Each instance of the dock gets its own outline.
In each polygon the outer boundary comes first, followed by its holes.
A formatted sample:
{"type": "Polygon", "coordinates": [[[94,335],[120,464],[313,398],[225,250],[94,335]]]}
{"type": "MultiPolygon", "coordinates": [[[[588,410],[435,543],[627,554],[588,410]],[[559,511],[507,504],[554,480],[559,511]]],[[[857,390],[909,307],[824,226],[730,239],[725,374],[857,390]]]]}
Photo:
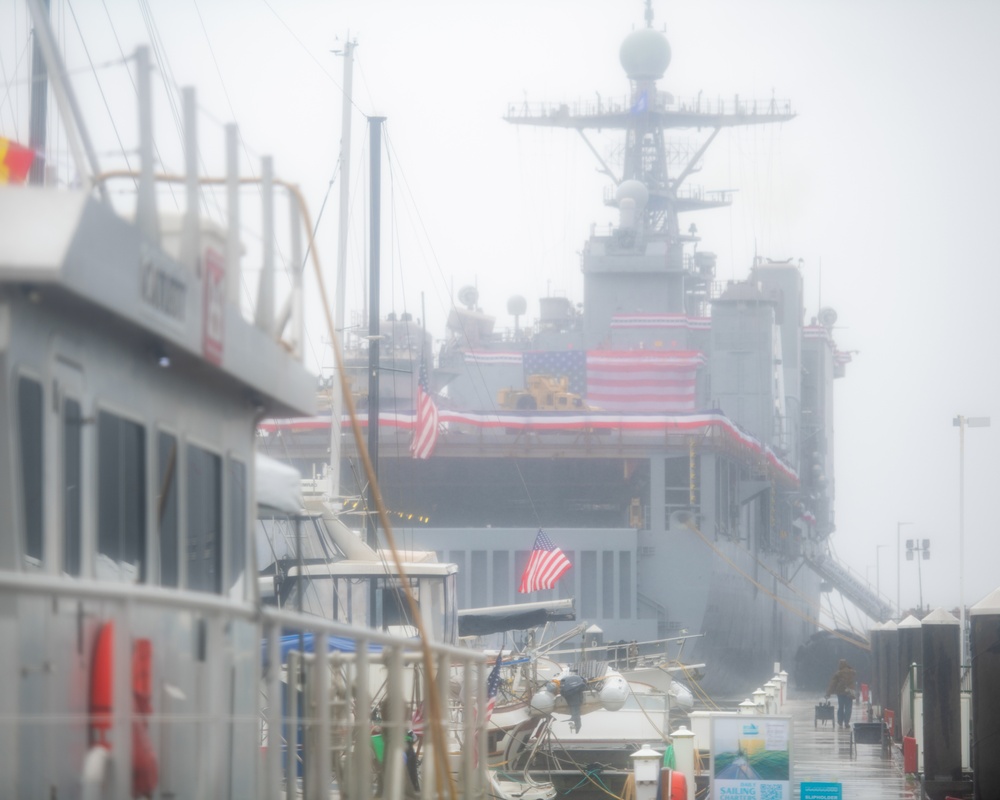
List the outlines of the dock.
{"type": "Polygon", "coordinates": [[[884,747],[881,739],[875,743],[856,741],[854,723],[866,723],[864,708],[855,703],[851,729],[838,728],[836,722],[816,720],[815,705],[823,698],[814,693],[800,694],[793,692],[786,700],[781,713],[792,716],[793,738],[793,798],[800,800],[800,787],[803,782],[828,782],[841,784],[843,798],[854,800],[922,800],[924,795],[919,780],[903,773],[902,756],[898,746],[889,744],[884,747]]]}

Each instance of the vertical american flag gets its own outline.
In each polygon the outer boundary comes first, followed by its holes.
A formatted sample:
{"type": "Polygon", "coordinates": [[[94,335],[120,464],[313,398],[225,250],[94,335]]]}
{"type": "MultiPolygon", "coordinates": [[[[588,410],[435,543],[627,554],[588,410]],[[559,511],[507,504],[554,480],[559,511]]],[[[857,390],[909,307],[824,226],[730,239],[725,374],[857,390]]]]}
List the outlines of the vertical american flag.
{"type": "Polygon", "coordinates": [[[553,588],[558,580],[570,569],[571,563],[559,548],[555,546],[543,530],[538,530],[529,561],[522,576],[519,593],[526,593],[553,588]]]}
{"type": "Polygon", "coordinates": [[[416,402],[416,420],[410,450],[413,457],[419,459],[427,459],[432,455],[438,437],[439,421],[437,408],[430,392],[425,360],[422,355],[420,362],[416,402]]]}
{"type": "Polygon", "coordinates": [[[487,703],[484,724],[489,722],[495,706],[501,678],[500,673],[502,662],[502,649],[498,654],[495,664],[488,677],[487,682],[487,703]]]}

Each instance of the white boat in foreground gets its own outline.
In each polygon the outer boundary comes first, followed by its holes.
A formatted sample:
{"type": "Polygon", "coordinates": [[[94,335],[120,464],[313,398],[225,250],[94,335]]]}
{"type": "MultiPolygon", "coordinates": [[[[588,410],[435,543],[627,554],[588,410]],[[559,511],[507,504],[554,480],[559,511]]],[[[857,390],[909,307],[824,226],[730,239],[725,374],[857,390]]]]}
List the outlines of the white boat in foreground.
{"type": "MultiPolygon", "coordinates": [[[[400,686],[407,662],[425,661],[424,675],[448,677],[454,668],[465,674],[465,707],[484,702],[485,665],[482,654],[262,606],[250,528],[254,515],[255,427],[262,416],[306,415],[314,410],[316,380],[301,363],[301,284],[293,278],[285,305],[276,290],[274,203],[285,202],[302,213],[294,194],[278,194],[269,158],[261,164],[264,262],[252,320],[240,308],[239,176],[232,167],[224,180],[228,221],[221,229],[199,218],[199,193],[211,182],[198,175],[194,91],[184,90],[187,209],[174,237],[156,210],[146,54],[138,53],[140,165],[135,206],[118,210],[95,177],[99,170],[44,16],[33,2],[38,39],[64,120],[75,120],[68,134],[78,153],[82,187],[0,185],[0,391],[0,599],[0,795],[14,797],[233,797],[328,796],[334,787],[353,798],[371,795],[371,721],[366,710],[371,704],[368,663],[383,662],[388,684],[383,719],[386,796],[402,797],[406,726],[400,686]],[[297,658],[301,703],[290,701],[281,684],[282,642],[290,633],[314,644],[297,658]],[[329,652],[334,636],[353,642],[353,652],[329,652]]],[[[478,797],[486,792],[485,743],[471,714],[443,732],[449,709],[432,701],[427,713],[425,796],[478,797]]],[[[304,214],[280,247],[297,258],[309,224],[304,214]]],[[[236,165],[236,129],[226,131],[230,164],[236,165]]],[[[433,699],[438,688],[430,678],[420,690],[433,699]]]]}

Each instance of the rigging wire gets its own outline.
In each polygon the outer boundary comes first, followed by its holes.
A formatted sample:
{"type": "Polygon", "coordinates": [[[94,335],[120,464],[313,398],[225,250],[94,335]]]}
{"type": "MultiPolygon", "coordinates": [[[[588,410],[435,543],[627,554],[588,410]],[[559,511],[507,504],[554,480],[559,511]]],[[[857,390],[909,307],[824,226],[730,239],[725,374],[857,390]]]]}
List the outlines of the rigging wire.
{"type": "MultiPolygon", "coordinates": [[[[20,138],[19,124],[16,111],[17,105],[14,101],[9,99],[12,86],[19,85],[23,82],[8,79],[3,59],[0,59],[0,69],[5,87],[4,97],[0,99],[0,110],[9,105],[15,140],[20,138]]],[[[15,62],[13,75],[17,75],[33,40],[29,31],[23,48],[15,62]]],[[[33,79],[29,77],[23,83],[29,84],[33,79]]]]}
{"type": "Polygon", "coordinates": [[[106,112],[120,150],[128,169],[132,169],[127,152],[122,141],[114,116],[111,111],[102,83],[97,77],[96,66],[95,66],[74,9],[71,0],[65,0],[69,11],[91,70],[93,74],[106,112]]]}

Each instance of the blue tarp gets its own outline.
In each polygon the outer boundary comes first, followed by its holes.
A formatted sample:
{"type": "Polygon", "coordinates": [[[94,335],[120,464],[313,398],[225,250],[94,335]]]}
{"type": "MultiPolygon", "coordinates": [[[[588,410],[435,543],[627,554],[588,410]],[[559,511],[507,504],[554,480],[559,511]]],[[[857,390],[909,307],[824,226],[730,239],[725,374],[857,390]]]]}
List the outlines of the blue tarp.
{"type": "MultiPolygon", "coordinates": [[[[279,655],[281,663],[286,663],[289,652],[295,650],[306,653],[312,653],[314,649],[314,635],[310,633],[293,633],[280,636],[279,655]]],[[[336,636],[328,636],[328,652],[356,652],[356,641],[352,638],[336,636]]],[[[267,666],[267,658],[268,644],[265,640],[262,644],[262,665],[267,666]]],[[[368,649],[368,653],[378,653],[382,652],[382,645],[370,643],[368,649]]]]}

